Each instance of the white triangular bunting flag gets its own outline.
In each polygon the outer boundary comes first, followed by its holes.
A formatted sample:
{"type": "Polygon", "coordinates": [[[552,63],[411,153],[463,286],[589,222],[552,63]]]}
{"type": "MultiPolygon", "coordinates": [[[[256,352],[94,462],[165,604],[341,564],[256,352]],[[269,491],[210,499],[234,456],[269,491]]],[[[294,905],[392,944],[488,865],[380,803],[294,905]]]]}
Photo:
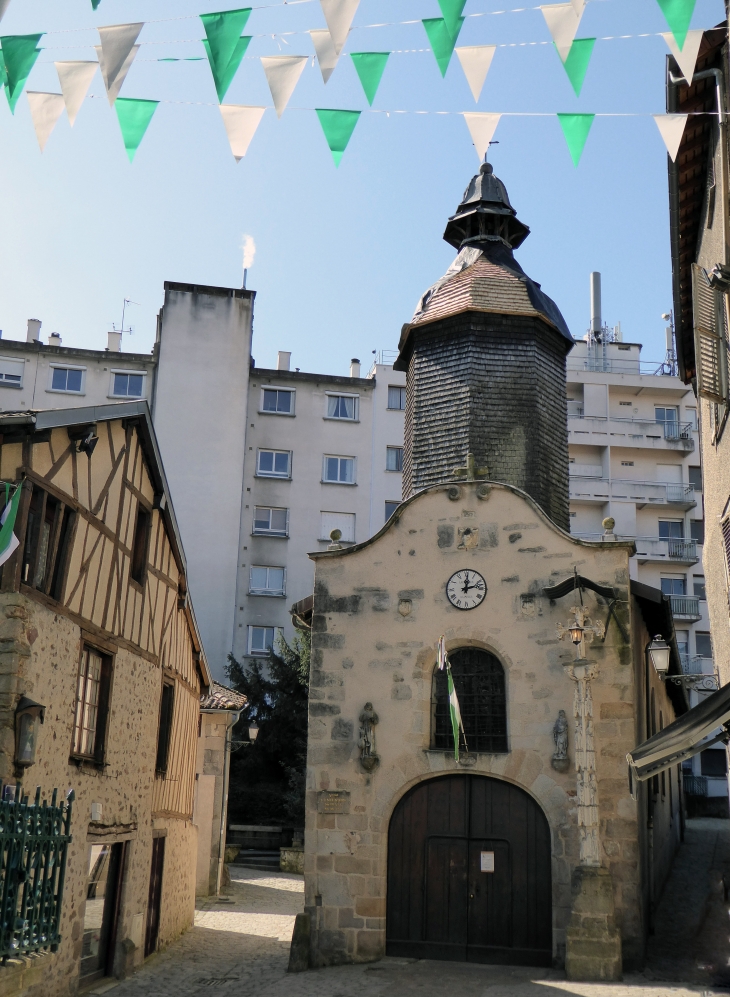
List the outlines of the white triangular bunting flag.
{"type": "Polygon", "coordinates": [[[252,138],[266,109],[265,107],[234,105],[220,105],[220,110],[226,130],[233,155],[238,163],[245,156],[252,138]]]}
{"type": "Polygon", "coordinates": [[[144,22],[132,23],[102,27],[98,28],[103,56],[100,60],[105,86],[108,93],[112,88],[114,83],[124,67],[139,35],[144,26],[144,22]]]}
{"type": "Polygon", "coordinates": [[[480,160],[483,160],[501,117],[500,113],[463,112],[463,116],[468,127],[473,142],[480,160]]]}
{"type": "MultiPolygon", "coordinates": [[[[113,106],[119,94],[126,77],[140,47],[140,45],[134,45],[127,56],[127,57],[111,86],[107,90],[107,95],[109,100],[110,106],[113,106]]],[[[105,64],[104,60],[103,51],[101,46],[94,46],[95,50],[97,54],[103,77],[105,64]]]]}
{"type": "Polygon", "coordinates": [[[64,99],[62,94],[35,92],[27,91],[27,96],[30,108],[31,115],[41,152],[43,152],[46,143],[65,107],[64,99]]]}
{"type": "Polygon", "coordinates": [[[10,2],[10,0],[0,0],[0,22],[6,12],[10,2]]]}
{"type": "Polygon", "coordinates": [[[309,31],[315,50],[320,69],[324,83],[327,83],[337,64],[339,56],[334,47],[330,33],[328,29],[318,29],[309,31]]]}
{"type": "Polygon", "coordinates": [[[579,18],[583,15],[585,8],[586,0],[571,0],[572,5],[575,11],[579,18]]]}
{"type": "Polygon", "coordinates": [[[261,61],[272,96],[277,115],[280,119],[284,111],[308,60],[307,56],[275,56],[273,57],[262,57],[261,61]]]}
{"type": "Polygon", "coordinates": [[[320,0],[321,5],[330,33],[335,52],[339,55],[345,43],[360,0],[320,0]]]}
{"type": "Polygon", "coordinates": [[[578,30],[582,13],[577,11],[573,3],[560,3],[540,7],[549,30],[563,62],[567,59],[569,52],[578,30]]]}
{"type": "Polygon", "coordinates": [[[496,45],[460,47],[455,49],[475,101],[478,102],[479,98],[496,50],[496,45]]]}
{"type": "Polygon", "coordinates": [[[93,77],[99,64],[92,61],[63,61],[55,63],[70,125],[73,126],[79,110],[87,94],[93,77]]]}
{"type": "Polygon", "coordinates": [[[676,158],[682,139],[688,117],[688,114],[663,114],[653,116],[671,159],[674,162],[676,158]]]}
{"type": "Polygon", "coordinates": [[[700,29],[688,31],[683,47],[680,51],[672,32],[662,33],[662,36],[666,42],[680,69],[685,80],[691,84],[695,69],[699,51],[704,32],[700,29]]]}

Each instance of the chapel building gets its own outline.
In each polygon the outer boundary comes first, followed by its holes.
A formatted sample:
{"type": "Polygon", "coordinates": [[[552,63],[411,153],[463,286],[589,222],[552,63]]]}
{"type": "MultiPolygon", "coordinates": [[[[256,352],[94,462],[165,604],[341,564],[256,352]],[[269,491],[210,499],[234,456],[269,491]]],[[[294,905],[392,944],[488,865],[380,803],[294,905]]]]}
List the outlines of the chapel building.
{"type": "Polygon", "coordinates": [[[559,309],[517,263],[512,252],[529,234],[488,163],[471,182],[443,237],[459,252],[448,272],[424,294],[410,323],[403,327],[396,367],[407,374],[403,502],[380,532],[364,543],[315,553],[315,596],[292,610],[312,631],[305,860],[305,907],[310,919],[311,963],[322,965],[394,956],[564,967],[571,978],[612,979],[642,963],[654,905],[667,875],[681,835],[681,774],[676,764],[647,782],[630,784],[626,754],[687,710],[685,689],[672,681],[681,671],[668,596],[629,580],[633,543],[617,542],[608,519],[603,542],[584,542],[568,534],[568,465],[565,359],[574,342],[559,309]],[[443,634],[464,727],[455,752],[446,671],[438,669],[438,642],[443,634]],[[646,648],[656,634],[669,645],[669,678],[650,666],[646,648]]]}

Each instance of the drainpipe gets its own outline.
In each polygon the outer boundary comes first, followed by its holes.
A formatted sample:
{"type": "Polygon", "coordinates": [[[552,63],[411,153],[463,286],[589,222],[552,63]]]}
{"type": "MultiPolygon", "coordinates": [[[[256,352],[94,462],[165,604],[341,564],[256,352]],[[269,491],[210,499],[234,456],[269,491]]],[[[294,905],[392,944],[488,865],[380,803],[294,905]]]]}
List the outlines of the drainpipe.
{"type": "Polygon", "coordinates": [[[229,770],[231,750],[232,731],[239,719],[242,711],[230,712],[230,719],[226,731],[224,748],[223,771],[223,788],[221,804],[218,866],[217,870],[215,895],[220,896],[224,860],[229,780],[229,770]]]}

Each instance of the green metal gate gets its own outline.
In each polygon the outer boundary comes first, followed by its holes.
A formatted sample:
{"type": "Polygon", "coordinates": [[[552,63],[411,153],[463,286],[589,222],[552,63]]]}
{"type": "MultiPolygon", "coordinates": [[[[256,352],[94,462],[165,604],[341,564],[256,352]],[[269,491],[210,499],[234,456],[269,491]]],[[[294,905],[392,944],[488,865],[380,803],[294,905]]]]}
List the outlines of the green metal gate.
{"type": "Polygon", "coordinates": [[[58,791],[54,790],[50,804],[41,799],[41,788],[37,788],[33,802],[23,795],[21,785],[5,787],[3,795],[15,798],[0,800],[0,953],[4,964],[7,958],[48,949],[55,952],[62,937],[59,932],[68,845],[71,840],[70,829],[74,795],[73,790],[64,802],[57,804],[58,791]]]}

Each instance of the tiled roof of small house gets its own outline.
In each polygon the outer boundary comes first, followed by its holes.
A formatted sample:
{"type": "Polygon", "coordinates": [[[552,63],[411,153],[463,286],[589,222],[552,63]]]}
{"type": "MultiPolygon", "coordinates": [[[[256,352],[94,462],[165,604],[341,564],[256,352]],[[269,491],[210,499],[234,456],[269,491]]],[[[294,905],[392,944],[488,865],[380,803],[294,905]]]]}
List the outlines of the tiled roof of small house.
{"type": "Polygon", "coordinates": [[[208,694],[201,697],[200,707],[204,710],[239,710],[246,706],[247,702],[247,697],[240,693],[213,680],[209,688],[208,694]]]}

